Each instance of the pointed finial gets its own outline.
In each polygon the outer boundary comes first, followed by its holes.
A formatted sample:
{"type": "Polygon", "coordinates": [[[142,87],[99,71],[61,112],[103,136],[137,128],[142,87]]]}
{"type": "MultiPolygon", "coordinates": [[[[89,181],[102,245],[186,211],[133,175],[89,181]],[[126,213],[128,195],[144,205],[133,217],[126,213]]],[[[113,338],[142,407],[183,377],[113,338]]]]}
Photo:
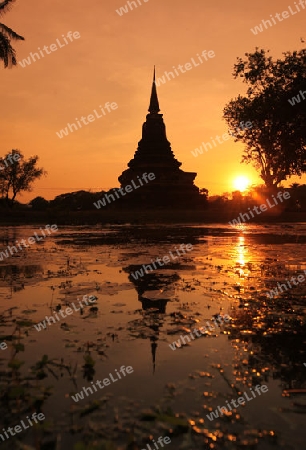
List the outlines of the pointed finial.
{"type": "Polygon", "coordinates": [[[158,97],[157,98],[157,93],[155,81],[155,66],[154,64],[153,81],[151,95],[149,108],[148,111],[152,114],[156,114],[160,111],[158,97]]]}

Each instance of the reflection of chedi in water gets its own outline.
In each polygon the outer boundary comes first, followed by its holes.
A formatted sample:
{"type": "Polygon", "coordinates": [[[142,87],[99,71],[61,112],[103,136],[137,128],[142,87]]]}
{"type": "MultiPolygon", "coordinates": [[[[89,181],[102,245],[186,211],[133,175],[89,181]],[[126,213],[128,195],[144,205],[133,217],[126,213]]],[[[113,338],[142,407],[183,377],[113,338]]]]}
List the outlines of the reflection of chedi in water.
{"type": "Polygon", "coordinates": [[[138,266],[132,265],[124,269],[125,272],[129,273],[129,279],[134,285],[138,294],[138,298],[142,305],[142,309],[148,312],[147,318],[149,318],[150,323],[145,325],[149,330],[148,336],[143,337],[149,337],[151,344],[151,349],[153,370],[153,374],[155,373],[156,353],[158,344],[157,343],[159,335],[159,329],[162,324],[159,314],[165,314],[167,302],[175,296],[175,289],[173,285],[175,283],[180,279],[179,275],[175,273],[170,275],[151,273],[146,274],[142,277],[136,279],[131,276],[132,273],[140,267],[138,266]]]}
{"type": "Polygon", "coordinates": [[[128,164],[128,169],[124,171],[118,179],[122,188],[132,184],[132,181],[138,180],[142,177],[144,173],[154,173],[155,177],[154,181],[150,181],[147,185],[139,186],[126,196],[124,200],[130,204],[140,204],[150,206],[169,206],[179,208],[193,207],[201,204],[202,198],[197,187],[193,183],[197,174],[193,172],[185,172],[180,169],[181,163],[175,159],[170,143],[167,139],[163,115],[158,113],[160,111],[155,82],[155,69],[149,108],[149,113],[146,117],[146,121],[143,125],[142,132],[142,138],[138,144],[138,148],[133,158],[128,164]]]}

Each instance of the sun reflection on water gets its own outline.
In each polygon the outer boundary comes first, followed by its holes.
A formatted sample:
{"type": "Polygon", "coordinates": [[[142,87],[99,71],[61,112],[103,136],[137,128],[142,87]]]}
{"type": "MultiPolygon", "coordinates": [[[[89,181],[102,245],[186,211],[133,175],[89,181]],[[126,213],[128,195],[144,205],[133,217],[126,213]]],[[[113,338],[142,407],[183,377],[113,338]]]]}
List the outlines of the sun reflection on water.
{"type": "Polygon", "coordinates": [[[239,235],[237,244],[235,248],[236,252],[236,262],[243,266],[246,264],[246,256],[248,252],[247,248],[245,245],[245,238],[244,236],[240,236],[239,235]]]}

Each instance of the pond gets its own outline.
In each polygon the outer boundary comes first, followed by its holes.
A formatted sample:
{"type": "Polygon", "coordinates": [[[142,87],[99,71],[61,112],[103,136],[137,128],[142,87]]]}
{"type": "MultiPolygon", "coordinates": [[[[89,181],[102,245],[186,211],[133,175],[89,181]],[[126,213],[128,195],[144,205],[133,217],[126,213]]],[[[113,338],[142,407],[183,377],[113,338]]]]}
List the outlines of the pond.
{"type": "MultiPolygon", "coordinates": [[[[117,225],[86,227],[59,227],[58,231],[0,261],[0,368],[1,422],[0,441],[2,449],[150,450],[162,448],[187,450],[210,449],[305,449],[306,377],[306,282],[300,277],[306,269],[306,223],[293,224],[225,226],[221,224],[201,225],[154,225],[147,226],[117,225]]],[[[39,227],[0,227],[0,252],[39,231],[39,227]]]]}

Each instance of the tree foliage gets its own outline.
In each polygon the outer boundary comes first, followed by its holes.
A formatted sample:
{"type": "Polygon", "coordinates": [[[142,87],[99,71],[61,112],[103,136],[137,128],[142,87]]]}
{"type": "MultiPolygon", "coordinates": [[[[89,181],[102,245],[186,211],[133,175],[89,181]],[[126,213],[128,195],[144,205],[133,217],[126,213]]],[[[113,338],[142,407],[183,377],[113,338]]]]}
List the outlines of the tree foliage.
{"type": "Polygon", "coordinates": [[[235,79],[241,77],[248,86],[245,96],[240,95],[225,106],[223,116],[229,127],[236,135],[235,141],[240,141],[246,145],[242,158],[242,162],[253,164],[268,188],[276,188],[279,183],[293,175],[301,175],[306,169],[305,159],[306,155],[306,91],[304,100],[300,97],[301,101],[293,107],[288,100],[306,90],[306,49],[292,52],[285,52],[282,59],[273,60],[265,50],[256,48],[255,53],[245,53],[246,59],[238,58],[234,68],[233,75],[235,79]],[[252,121],[252,128],[235,132],[241,121],[252,121]]]}
{"type": "Polygon", "coordinates": [[[49,201],[40,196],[38,196],[31,200],[29,204],[32,206],[33,210],[38,211],[43,211],[47,209],[49,205],[49,201]]]}
{"type": "Polygon", "coordinates": [[[9,205],[13,205],[16,195],[24,191],[31,191],[33,182],[37,179],[46,174],[43,168],[38,168],[37,166],[38,156],[32,156],[27,161],[19,150],[12,150],[12,152],[5,155],[0,162],[1,166],[0,175],[0,193],[9,205]],[[15,155],[19,155],[19,159],[14,158],[15,155]]]}
{"type": "MultiPolygon", "coordinates": [[[[9,68],[17,64],[16,53],[14,49],[11,44],[11,40],[24,40],[24,38],[2,23],[0,23],[0,60],[2,60],[5,68],[9,67],[9,68]]],[[[5,0],[0,2],[0,16],[9,10],[15,0],[5,0]]]]}

